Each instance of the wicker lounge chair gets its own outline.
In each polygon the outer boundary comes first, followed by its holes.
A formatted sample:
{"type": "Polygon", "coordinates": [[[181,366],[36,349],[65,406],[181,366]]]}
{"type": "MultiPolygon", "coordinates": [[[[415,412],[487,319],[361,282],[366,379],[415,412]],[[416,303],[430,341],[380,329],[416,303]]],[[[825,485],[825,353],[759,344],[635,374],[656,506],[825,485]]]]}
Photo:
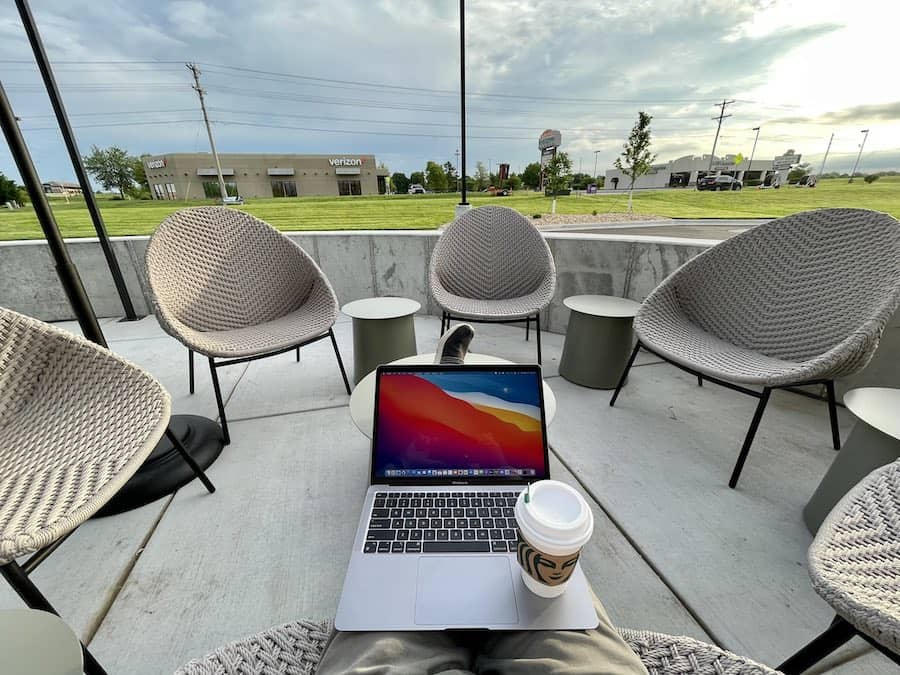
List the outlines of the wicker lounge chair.
{"type": "MultiPolygon", "coordinates": [[[[333,627],[331,622],[301,621],[278,626],[247,639],[231,643],[200,659],[192,661],[179,669],[175,675],[249,675],[285,673],[308,674],[314,673],[327,645],[333,627]]],[[[619,629],[620,634],[639,657],[651,675],[777,675],[774,670],[694,639],[641,631],[619,629]]]]}
{"type": "Polygon", "coordinates": [[[540,232],[524,217],[513,209],[496,206],[487,206],[467,211],[447,227],[436,244],[430,261],[430,289],[435,301],[442,309],[441,335],[448,328],[452,319],[486,323],[517,323],[525,320],[527,341],[531,322],[535,321],[537,340],[537,362],[541,362],[540,312],[548,306],[554,293],[556,281],[556,269],[550,249],[540,232]]]}
{"type": "MultiPolygon", "coordinates": [[[[167,427],[170,414],[170,396],[152,376],[102,347],[57,328],[0,307],[0,503],[0,572],[30,608],[57,613],[28,576],[81,524],[100,510],[140,467],[164,433],[211,492],[214,488],[167,427]],[[16,561],[31,554],[21,565],[16,561]]],[[[104,672],[85,648],[84,655],[87,674],[100,674],[104,672]]]]}
{"type": "Polygon", "coordinates": [[[184,344],[189,350],[190,392],[194,391],[193,352],[207,356],[225,442],[230,441],[222,394],[217,374],[218,368],[296,350],[299,361],[299,347],[330,337],[347,394],[350,388],[332,328],[338,313],[337,298],[328,280],[313,260],[296,244],[265,222],[243,212],[225,207],[199,207],[178,211],[165,219],[151,238],[146,255],[146,266],[154,299],[156,316],[164,330],[184,344]]]}
{"type": "Polygon", "coordinates": [[[809,572],[814,590],[835,610],[836,615],[830,627],[782,665],[780,669],[789,675],[802,673],[858,634],[895,662],[900,664],[900,462],[895,462],[874,471],[843,497],[822,524],[808,552],[809,572]]]}
{"type": "Polygon", "coordinates": [[[760,399],[728,485],[735,487],[772,390],[810,384],[826,385],[834,448],[840,448],[833,380],[860,372],[872,358],[887,322],[900,302],[900,223],[888,214],[859,209],[824,209],[795,214],[766,223],[721,243],[690,260],[661,283],[644,301],[633,323],[638,340],[609,405],[613,406],[639,350],[645,349],[698,377],[760,399]]]}

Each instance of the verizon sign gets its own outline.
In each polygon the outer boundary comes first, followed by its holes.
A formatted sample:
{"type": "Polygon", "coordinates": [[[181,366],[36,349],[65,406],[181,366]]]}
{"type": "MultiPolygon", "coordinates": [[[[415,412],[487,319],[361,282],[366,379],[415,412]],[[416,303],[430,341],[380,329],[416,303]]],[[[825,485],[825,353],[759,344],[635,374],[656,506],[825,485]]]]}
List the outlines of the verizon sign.
{"type": "Polygon", "coordinates": [[[147,168],[152,169],[160,169],[166,167],[166,158],[161,158],[159,159],[147,160],[147,168]]]}
{"type": "Polygon", "coordinates": [[[363,160],[359,158],[335,158],[329,160],[329,164],[333,167],[359,167],[363,165],[363,160]]]}

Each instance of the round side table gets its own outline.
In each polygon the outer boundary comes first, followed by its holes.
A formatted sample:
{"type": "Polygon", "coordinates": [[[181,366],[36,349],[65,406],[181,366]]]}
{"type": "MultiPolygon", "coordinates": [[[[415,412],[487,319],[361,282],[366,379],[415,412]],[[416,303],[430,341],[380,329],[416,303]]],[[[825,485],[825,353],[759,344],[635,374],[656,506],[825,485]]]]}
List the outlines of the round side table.
{"type": "MultiPolygon", "coordinates": [[[[360,381],[351,394],[349,406],[352,420],[359,430],[370,439],[373,435],[375,395],[375,373],[372,372],[360,381]]],[[[555,415],[557,406],[556,398],[549,386],[543,381],[543,393],[546,425],[549,427],[555,415]]],[[[513,362],[502,358],[468,352],[465,358],[465,364],[509,364],[513,362]]],[[[391,363],[391,365],[418,365],[434,363],[435,353],[428,353],[400,359],[391,363]]]]}
{"type": "Polygon", "coordinates": [[[420,303],[410,299],[394,297],[358,299],[344,305],[340,311],[353,318],[354,371],[354,382],[357,384],[380,364],[387,363],[402,357],[413,355],[417,352],[414,321],[414,315],[421,307],[420,303]]]}
{"type": "Polygon", "coordinates": [[[848,491],[872,471],[893,461],[900,457],[900,388],[867,387],[848,391],[844,397],[845,406],[858,418],[857,423],[803,511],[803,517],[809,531],[815,534],[831,510],[848,491]]]}
{"type": "Polygon", "coordinates": [[[615,388],[628,360],[633,344],[632,320],[641,304],[621,297],[594,295],[578,295],[565,298],[563,303],[571,311],[565,338],[564,347],[559,367],[559,374],[573,383],[592,388],[605,389],[615,388]]]}
{"type": "Polygon", "coordinates": [[[0,652],[2,659],[0,670],[5,675],[81,675],[83,671],[83,657],[81,644],[71,628],[57,616],[48,612],[29,609],[0,610],[0,652]]]}

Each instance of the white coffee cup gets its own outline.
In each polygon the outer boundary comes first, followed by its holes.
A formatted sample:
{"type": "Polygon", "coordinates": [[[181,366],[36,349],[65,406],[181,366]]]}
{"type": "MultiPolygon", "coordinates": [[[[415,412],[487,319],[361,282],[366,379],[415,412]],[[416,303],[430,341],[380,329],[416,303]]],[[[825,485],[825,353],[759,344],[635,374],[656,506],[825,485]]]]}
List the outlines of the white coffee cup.
{"type": "Polygon", "coordinates": [[[581,550],[591,537],[593,529],[593,514],[588,504],[575,489],[564,483],[553,480],[543,480],[533,484],[519,495],[515,507],[515,515],[518,526],[517,560],[522,568],[522,578],[527,588],[537,595],[547,598],[557,597],[565,591],[568,581],[576,566],[581,550]]]}

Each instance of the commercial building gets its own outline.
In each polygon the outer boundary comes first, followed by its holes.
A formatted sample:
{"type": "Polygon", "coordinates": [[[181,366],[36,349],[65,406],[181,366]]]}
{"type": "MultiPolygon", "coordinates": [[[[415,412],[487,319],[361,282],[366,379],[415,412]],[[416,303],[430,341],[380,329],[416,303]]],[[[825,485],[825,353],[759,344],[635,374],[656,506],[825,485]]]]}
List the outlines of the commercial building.
{"type": "MultiPolygon", "coordinates": [[[[378,168],[374,155],[220,154],[219,159],[228,194],[248,198],[292,197],[305,196],[342,196],[380,194],[386,193],[387,170],[378,168]]],[[[153,199],[174,200],[218,198],[220,191],[215,163],[210,153],[175,153],[144,157],[145,170],[153,199]]]]}
{"type": "Polygon", "coordinates": [[[59,196],[80,195],[82,194],[82,190],[79,184],[70,182],[60,181],[51,181],[43,184],[42,185],[44,193],[48,196],[59,196]]]}
{"type": "MultiPolygon", "coordinates": [[[[744,182],[757,180],[764,184],[778,174],[780,182],[785,183],[790,166],[800,162],[800,155],[796,155],[793,150],[788,150],[784,155],[771,159],[755,159],[751,162],[737,155],[727,155],[721,158],[713,156],[710,165],[710,155],[697,156],[689,155],[667,162],[652,165],[651,171],[636,180],[634,187],[639,189],[694,186],[699,178],[709,174],[730,175],[744,182]]],[[[630,185],[630,178],[617,169],[610,169],[605,172],[605,190],[628,189],[630,185]]]]}

